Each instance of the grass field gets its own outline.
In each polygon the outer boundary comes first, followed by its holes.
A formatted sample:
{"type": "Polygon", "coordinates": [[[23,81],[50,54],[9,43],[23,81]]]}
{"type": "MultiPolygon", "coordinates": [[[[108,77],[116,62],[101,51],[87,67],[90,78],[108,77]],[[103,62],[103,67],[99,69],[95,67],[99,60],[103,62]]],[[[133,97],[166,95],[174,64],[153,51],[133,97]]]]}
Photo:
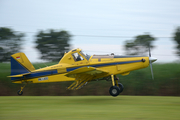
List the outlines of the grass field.
{"type": "Polygon", "coordinates": [[[96,119],[101,120],[111,120],[115,119],[130,120],[180,120],[180,97],[168,97],[146,96],[120,96],[116,97],[106,96],[0,96],[0,120],[69,120],[67,119],[74,120],[78,119],[88,120],[92,120],[96,119]]]}

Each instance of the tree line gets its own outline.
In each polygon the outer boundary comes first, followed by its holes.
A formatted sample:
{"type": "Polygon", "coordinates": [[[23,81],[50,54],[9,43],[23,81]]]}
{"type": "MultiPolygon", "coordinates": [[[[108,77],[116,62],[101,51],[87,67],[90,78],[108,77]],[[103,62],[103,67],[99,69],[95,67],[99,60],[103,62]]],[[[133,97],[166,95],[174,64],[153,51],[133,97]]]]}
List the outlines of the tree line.
{"type": "MultiPolygon", "coordinates": [[[[56,31],[56,30],[51,29],[49,30],[42,30],[38,32],[37,33],[35,39],[36,47],[35,47],[41,54],[40,59],[46,60],[49,61],[57,61],[63,57],[64,52],[69,50],[70,48],[70,43],[72,35],[67,31],[63,30],[56,31]]],[[[22,51],[22,47],[25,42],[26,42],[25,37],[25,33],[21,33],[13,30],[13,29],[5,27],[0,27],[0,62],[9,62],[10,60],[10,55],[22,51]]],[[[156,47],[152,44],[157,39],[151,35],[147,33],[144,34],[135,36],[134,39],[130,40],[125,40],[124,45],[124,51],[125,49],[127,55],[142,55],[148,51],[149,47],[152,49],[156,47]]],[[[177,27],[174,32],[173,36],[173,40],[177,43],[176,48],[176,53],[174,53],[178,56],[180,56],[180,27],[177,27]]]]}

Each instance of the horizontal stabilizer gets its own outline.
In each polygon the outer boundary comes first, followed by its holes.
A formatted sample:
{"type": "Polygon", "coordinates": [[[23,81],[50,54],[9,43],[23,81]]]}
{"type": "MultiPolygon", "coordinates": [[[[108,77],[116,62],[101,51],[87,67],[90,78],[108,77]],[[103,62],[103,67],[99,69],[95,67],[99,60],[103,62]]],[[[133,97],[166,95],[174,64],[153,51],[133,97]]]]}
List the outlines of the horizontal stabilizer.
{"type": "Polygon", "coordinates": [[[25,73],[27,74],[22,74],[16,75],[6,76],[9,77],[24,77],[22,76],[27,75],[31,73],[25,73]]]}

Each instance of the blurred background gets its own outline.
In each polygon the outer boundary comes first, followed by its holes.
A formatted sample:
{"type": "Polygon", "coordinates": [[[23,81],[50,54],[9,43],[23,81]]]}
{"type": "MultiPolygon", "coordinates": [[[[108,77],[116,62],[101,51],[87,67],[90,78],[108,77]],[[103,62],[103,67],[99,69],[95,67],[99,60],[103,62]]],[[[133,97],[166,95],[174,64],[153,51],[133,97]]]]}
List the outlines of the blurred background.
{"type": "MultiPolygon", "coordinates": [[[[64,1],[60,0],[53,0],[49,1],[45,0],[32,1],[24,0],[13,1],[9,0],[1,0],[0,3],[0,89],[1,87],[0,95],[16,95],[16,91],[20,88],[21,85],[11,83],[11,79],[6,77],[10,75],[10,55],[19,52],[24,52],[36,68],[37,69],[50,65],[57,64],[65,52],[75,48],[80,48],[90,54],[110,54],[112,53],[120,55],[148,55],[148,48],[150,45],[152,56],[158,58],[158,61],[153,66],[155,80],[151,80],[150,68],[140,70],[131,72],[129,76],[123,76],[119,75],[120,81],[124,86],[125,88],[122,94],[131,95],[159,95],[180,96],[180,66],[179,62],[180,54],[180,12],[180,1],[176,0],[172,1],[164,0],[148,1],[150,0],[120,0],[122,1],[114,0],[90,0],[92,1],[84,0],[73,1],[69,0],[64,1]]],[[[110,82],[102,81],[97,82],[93,82],[84,87],[83,90],[73,91],[67,91],[66,89],[71,83],[67,82],[63,83],[31,84],[24,89],[25,95],[109,95],[108,91],[111,84],[110,82]]]]}

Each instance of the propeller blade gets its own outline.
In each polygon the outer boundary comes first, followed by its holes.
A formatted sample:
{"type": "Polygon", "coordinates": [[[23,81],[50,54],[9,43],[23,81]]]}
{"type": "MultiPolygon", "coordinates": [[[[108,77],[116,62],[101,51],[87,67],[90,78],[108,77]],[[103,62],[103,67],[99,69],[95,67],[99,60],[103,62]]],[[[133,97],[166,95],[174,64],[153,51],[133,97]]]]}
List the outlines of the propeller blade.
{"type": "Polygon", "coordinates": [[[151,53],[150,46],[149,47],[149,57],[151,57],[151,53]]]}
{"type": "Polygon", "coordinates": [[[153,72],[152,63],[156,61],[157,59],[158,58],[151,57],[151,53],[150,46],[149,44],[149,60],[150,66],[152,77],[153,81],[154,80],[154,76],[153,72]]]}
{"type": "Polygon", "coordinates": [[[149,59],[150,63],[150,65],[152,77],[153,81],[154,79],[153,71],[152,64],[151,59],[150,61],[149,59]]]}

